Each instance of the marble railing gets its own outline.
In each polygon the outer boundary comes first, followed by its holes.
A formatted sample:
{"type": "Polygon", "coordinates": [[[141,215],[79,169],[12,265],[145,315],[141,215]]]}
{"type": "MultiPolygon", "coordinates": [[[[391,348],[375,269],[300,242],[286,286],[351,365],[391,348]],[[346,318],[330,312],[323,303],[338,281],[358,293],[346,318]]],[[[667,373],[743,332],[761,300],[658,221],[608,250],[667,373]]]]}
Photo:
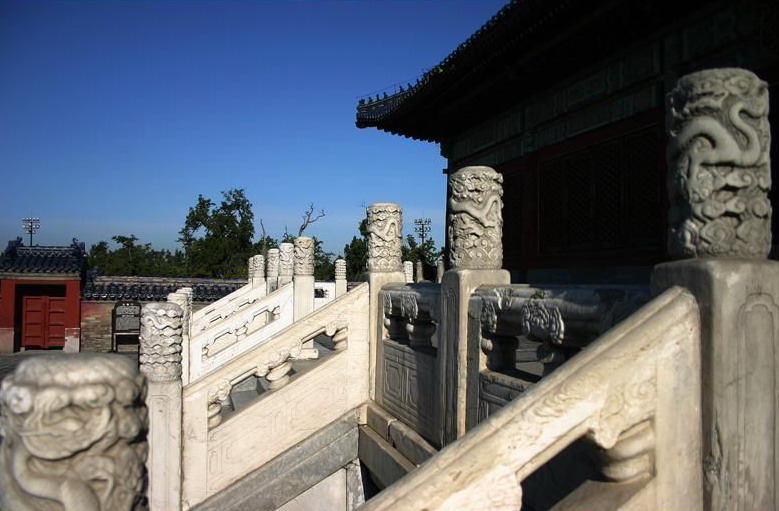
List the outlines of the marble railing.
{"type": "Polygon", "coordinates": [[[220,320],[225,319],[252,304],[266,295],[266,290],[265,286],[258,286],[252,287],[252,284],[247,284],[234,292],[192,313],[191,322],[190,320],[192,336],[208,328],[220,320]]]}
{"type": "Polygon", "coordinates": [[[184,388],[183,393],[183,458],[182,509],[188,509],[236,481],[368,399],[369,344],[368,337],[368,285],[364,284],[294,323],[262,344],[255,346],[184,388]],[[259,395],[243,408],[230,413],[222,407],[229,407],[231,390],[249,378],[256,378],[259,395]],[[317,360],[292,363],[292,359],[303,345],[315,339],[330,346],[333,351],[317,360]]]}
{"type": "MultiPolygon", "coordinates": [[[[238,308],[221,320],[208,324],[202,323],[202,330],[193,329],[189,343],[189,383],[197,379],[274,335],[291,324],[293,319],[293,283],[288,283],[270,294],[259,299],[245,308],[238,308]]],[[[237,299],[234,304],[241,303],[237,299]]]]}
{"type": "Polygon", "coordinates": [[[604,450],[601,469],[607,482],[587,481],[559,502],[557,507],[574,510],[613,509],[702,509],[700,321],[697,303],[690,293],[677,287],[669,289],[627,318],[547,377],[426,462],[421,467],[365,504],[361,510],[476,510],[521,509],[523,480],[577,439],[584,437],[604,450]]]}
{"type": "Polygon", "coordinates": [[[407,344],[413,347],[438,346],[437,326],[440,321],[440,284],[425,282],[414,284],[397,283],[385,285],[382,289],[383,323],[391,339],[407,344]]]}

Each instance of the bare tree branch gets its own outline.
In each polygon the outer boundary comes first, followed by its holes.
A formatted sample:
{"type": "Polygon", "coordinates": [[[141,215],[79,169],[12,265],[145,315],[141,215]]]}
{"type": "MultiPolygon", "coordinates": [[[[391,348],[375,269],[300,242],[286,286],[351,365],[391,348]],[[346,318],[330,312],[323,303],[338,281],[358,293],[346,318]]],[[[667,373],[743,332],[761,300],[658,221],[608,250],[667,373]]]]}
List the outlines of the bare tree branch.
{"type": "Polygon", "coordinates": [[[326,215],[325,211],[322,209],[314,216],[314,205],[315,204],[311,203],[307,210],[303,213],[302,218],[302,223],[299,229],[298,237],[302,236],[305,229],[311,224],[322,218],[326,215]]]}

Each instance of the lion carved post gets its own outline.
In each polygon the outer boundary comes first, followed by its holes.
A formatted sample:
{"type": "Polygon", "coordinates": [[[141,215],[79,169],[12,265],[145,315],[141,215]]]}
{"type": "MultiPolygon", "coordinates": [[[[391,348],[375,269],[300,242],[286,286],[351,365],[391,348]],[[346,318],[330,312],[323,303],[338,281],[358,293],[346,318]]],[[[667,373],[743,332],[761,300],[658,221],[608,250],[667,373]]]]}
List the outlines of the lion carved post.
{"type": "Polygon", "coordinates": [[[150,303],[143,306],[140,337],[140,371],[146,375],[148,382],[148,392],[146,400],[149,411],[149,451],[148,464],[150,475],[148,494],[152,511],[181,511],[182,443],[182,310],[176,303],[150,303]]]}
{"type": "Polygon", "coordinates": [[[479,347],[468,347],[468,307],[470,296],[477,287],[483,284],[510,284],[510,273],[502,268],[502,176],[490,167],[482,166],[463,167],[449,176],[447,232],[450,269],[444,273],[441,282],[442,332],[439,338],[438,357],[440,372],[439,405],[442,436],[441,445],[449,444],[466,433],[466,428],[474,425],[477,414],[476,396],[467,395],[469,371],[478,375],[478,367],[468,367],[468,352],[479,347]]]}
{"type": "Polygon", "coordinates": [[[771,182],[769,155],[768,85],[751,72],[740,69],[708,69],[682,77],[670,94],[667,114],[669,189],[670,204],[668,242],[670,256],[679,260],[656,266],[651,280],[654,295],[676,284],[692,291],[700,307],[702,330],[702,437],[704,508],[717,511],[741,509],[779,510],[779,447],[776,432],[779,428],[779,408],[775,397],[779,394],[779,262],[766,260],[771,246],[771,205],[768,198],[771,182]]]}
{"type": "Polygon", "coordinates": [[[145,495],[147,443],[147,415],[144,400],[146,382],[131,359],[125,355],[85,354],[36,356],[24,361],[3,381],[0,396],[0,428],[3,438],[0,448],[0,508],[9,511],[140,511],[148,509],[145,495]]]}

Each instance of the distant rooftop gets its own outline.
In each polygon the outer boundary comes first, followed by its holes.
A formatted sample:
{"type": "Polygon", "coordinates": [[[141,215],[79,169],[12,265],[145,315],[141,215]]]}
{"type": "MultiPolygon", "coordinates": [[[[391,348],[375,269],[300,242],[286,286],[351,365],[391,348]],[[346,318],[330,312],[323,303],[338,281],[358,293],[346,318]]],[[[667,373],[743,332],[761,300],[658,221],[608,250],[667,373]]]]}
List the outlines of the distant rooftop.
{"type": "Polygon", "coordinates": [[[15,240],[9,241],[6,249],[0,257],[0,273],[52,274],[65,275],[79,275],[83,269],[86,262],[86,253],[84,243],[74,239],[70,246],[25,246],[20,237],[15,240]]]}
{"type": "Polygon", "coordinates": [[[141,277],[119,276],[97,276],[87,280],[82,290],[82,298],[86,300],[105,301],[130,300],[149,301],[166,301],[167,295],[183,287],[190,287],[193,291],[193,302],[213,302],[229,294],[247,284],[247,279],[217,279],[195,278],[141,277]]]}

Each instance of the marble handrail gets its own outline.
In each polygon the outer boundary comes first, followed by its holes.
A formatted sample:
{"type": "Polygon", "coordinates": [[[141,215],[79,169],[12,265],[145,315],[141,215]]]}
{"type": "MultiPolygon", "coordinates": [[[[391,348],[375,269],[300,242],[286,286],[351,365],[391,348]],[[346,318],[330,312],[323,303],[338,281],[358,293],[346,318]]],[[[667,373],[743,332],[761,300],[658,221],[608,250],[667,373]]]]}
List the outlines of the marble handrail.
{"type": "Polygon", "coordinates": [[[415,471],[362,506],[360,510],[494,510],[521,509],[523,480],[573,441],[584,436],[605,450],[604,476],[611,481],[594,491],[572,494],[564,499],[565,509],[618,509],[629,499],[631,510],[702,509],[700,335],[698,304],[688,292],[676,286],[661,294],[539,383],[433,457],[415,471]]]}
{"type": "Polygon", "coordinates": [[[206,306],[194,312],[191,319],[192,331],[193,333],[201,331],[207,328],[214,323],[229,316],[231,314],[265,296],[266,292],[264,287],[254,287],[250,284],[247,284],[237,290],[206,306]]]}
{"type": "Polygon", "coordinates": [[[183,393],[183,508],[188,509],[236,481],[368,399],[368,310],[369,302],[368,284],[363,284],[320,309],[297,321],[265,342],[255,346],[184,388],[183,393]],[[265,379],[270,383],[267,390],[245,408],[239,409],[223,422],[220,412],[234,385],[251,376],[265,379]],[[306,362],[314,366],[302,374],[292,377],[290,360],[304,343],[321,334],[332,337],[335,353],[315,362],[306,362]]]}
{"type": "Polygon", "coordinates": [[[293,319],[293,284],[289,283],[268,295],[261,298],[242,310],[235,312],[224,319],[201,331],[193,330],[189,344],[189,382],[192,382],[256,345],[265,341],[291,324],[293,319]]]}

